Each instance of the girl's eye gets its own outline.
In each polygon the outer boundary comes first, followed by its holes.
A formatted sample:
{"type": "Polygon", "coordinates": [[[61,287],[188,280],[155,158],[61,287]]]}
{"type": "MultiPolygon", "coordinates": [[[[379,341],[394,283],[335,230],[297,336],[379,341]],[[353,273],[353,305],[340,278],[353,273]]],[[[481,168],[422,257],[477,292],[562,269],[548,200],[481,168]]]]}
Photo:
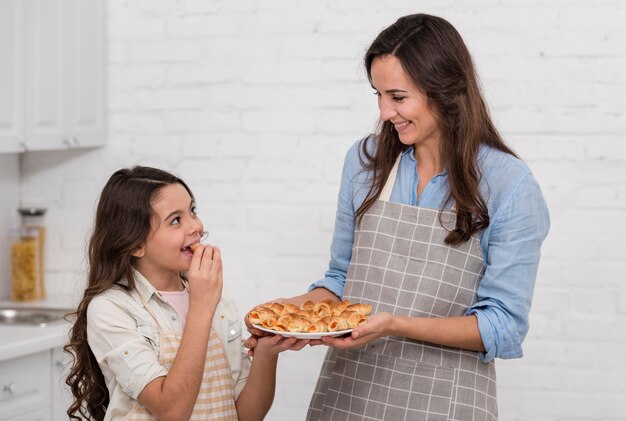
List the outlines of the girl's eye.
{"type": "Polygon", "coordinates": [[[404,97],[398,96],[394,96],[392,97],[393,101],[397,102],[401,102],[406,98],[404,97]]]}
{"type": "Polygon", "coordinates": [[[172,225],[176,225],[180,223],[180,217],[176,217],[172,219],[171,224],[172,225]]]}
{"type": "Polygon", "coordinates": [[[193,215],[197,215],[197,208],[196,206],[192,206],[191,211],[191,212],[193,215]]]}

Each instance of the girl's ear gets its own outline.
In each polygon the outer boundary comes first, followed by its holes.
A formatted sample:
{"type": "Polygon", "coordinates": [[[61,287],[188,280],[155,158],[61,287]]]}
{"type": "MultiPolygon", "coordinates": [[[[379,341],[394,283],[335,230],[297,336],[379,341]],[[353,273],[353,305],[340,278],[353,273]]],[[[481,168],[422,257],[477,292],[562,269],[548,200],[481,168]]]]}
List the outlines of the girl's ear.
{"type": "Polygon", "coordinates": [[[144,256],[145,254],[145,247],[142,243],[142,245],[135,249],[131,254],[133,257],[140,258],[144,256]]]}

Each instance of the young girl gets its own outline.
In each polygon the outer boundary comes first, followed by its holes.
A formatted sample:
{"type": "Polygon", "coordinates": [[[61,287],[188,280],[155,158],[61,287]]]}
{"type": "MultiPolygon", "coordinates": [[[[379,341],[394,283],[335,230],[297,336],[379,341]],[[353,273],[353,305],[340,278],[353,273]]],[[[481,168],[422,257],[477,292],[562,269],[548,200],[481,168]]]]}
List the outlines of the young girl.
{"type": "Polygon", "coordinates": [[[160,419],[177,421],[191,419],[262,420],[272,404],[275,387],[275,375],[278,353],[290,348],[299,349],[305,344],[294,345],[295,339],[268,337],[259,341],[252,362],[242,348],[241,326],[234,303],[222,293],[222,262],[219,247],[198,244],[205,227],[197,216],[194,196],[182,180],[164,171],[144,166],[115,171],[102,191],[97,209],[94,229],[89,245],[89,266],[88,285],[75,314],[76,318],[66,350],[74,359],[67,381],[75,398],[67,413],[71,419],[118,420],[160,419]]]}

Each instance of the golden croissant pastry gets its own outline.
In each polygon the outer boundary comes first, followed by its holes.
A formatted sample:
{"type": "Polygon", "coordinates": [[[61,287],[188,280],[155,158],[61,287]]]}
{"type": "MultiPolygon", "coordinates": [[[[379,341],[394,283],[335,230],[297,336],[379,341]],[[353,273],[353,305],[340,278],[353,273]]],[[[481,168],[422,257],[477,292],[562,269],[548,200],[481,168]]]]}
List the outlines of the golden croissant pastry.
{"type": "Polygon", "coordinates": [[[353,304],[347,300],[336,302],[329,299],[316,303],[308,300],[299,307],[289,303],[275,303],[269,302],[256,307],[247,314],[250,322],[278,332],[297,332],[314,333],[335,332],[354,328],[365,323],[372,310],[372,306],[368,304],[357,303],[353,304]]]}

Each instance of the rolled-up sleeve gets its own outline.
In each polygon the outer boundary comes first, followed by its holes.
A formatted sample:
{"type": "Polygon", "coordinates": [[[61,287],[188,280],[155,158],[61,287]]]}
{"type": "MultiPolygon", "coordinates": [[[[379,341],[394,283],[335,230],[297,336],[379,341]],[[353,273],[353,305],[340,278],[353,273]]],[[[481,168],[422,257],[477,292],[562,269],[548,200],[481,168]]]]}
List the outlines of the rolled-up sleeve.
{"type": "Polygon", "coordinates": [[[136,320],[126,311],[108,298],[102,297],[96,297],[89,305],[87,313],[87,332],[89,345],[101,368],[111,373],[121,386],[123,391],[135,400],[146,385],[156,378],[167,375],[167,370],[159,363],[157,354],[153,346],[146,338],[144,333],[139,332],[136,320]]]}
{"type": "Polygon", "coordinates": [[[523,354],[521,345],[528,331],[528,319],[539,261],[541,245],[548,232],[550,224],[548,210],[539,186],[532,175],[527,173],[494,216],[489,227],[483,235],[482,240],[485,257],[485,272],[477,291],[477,302],[467,310],[466,315],[475,315],[486,352],[480,354],[481,359],[486,362],[499,358],[520,358],[523,354]]]}

